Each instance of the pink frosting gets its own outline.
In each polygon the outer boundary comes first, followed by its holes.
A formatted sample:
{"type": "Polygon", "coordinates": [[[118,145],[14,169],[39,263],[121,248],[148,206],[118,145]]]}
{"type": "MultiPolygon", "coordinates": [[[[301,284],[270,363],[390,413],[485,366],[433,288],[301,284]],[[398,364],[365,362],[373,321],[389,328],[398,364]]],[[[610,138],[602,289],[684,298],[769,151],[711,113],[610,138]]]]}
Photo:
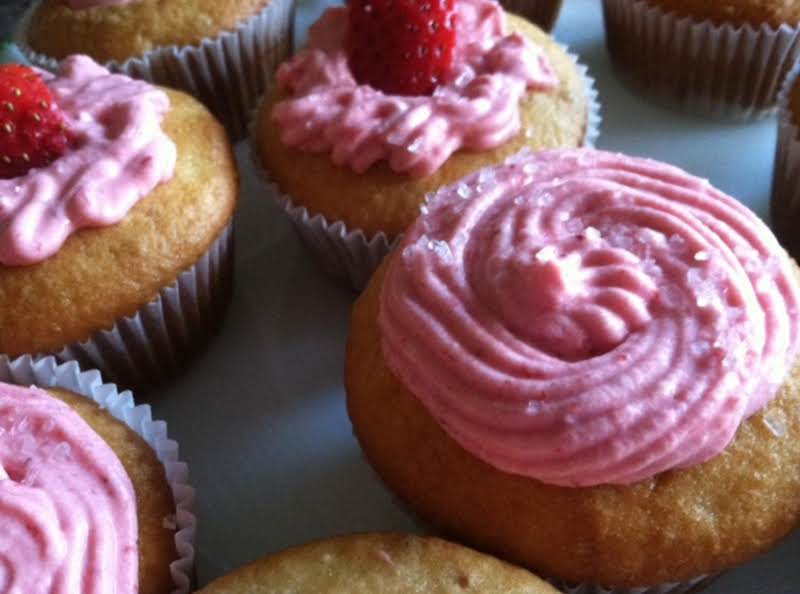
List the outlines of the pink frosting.
{"type": "Polygon", "coordinates": [[[64,0],[66,5],[73,9],[81,9],[101,6],[104,7],[109,6],[126,5],[139,1],[137,0],[64,0]]]}
{"type": "Polygon", "coordinates": [[[495,0],[458,0],[457,5],[457,42],[453,79],[438,87],[432,96],[405,96],[387,95],[369,86],[356,84],[344,49],[348,23],[347,8],[330,8],[310,30],[308,47],[278,69],[277,78],[282,90],[292,97],[274,106],[273,117],[281,132],[281,140],[287,145],[308,152],[330,152],[334,163],[362,174],[375,163],[385,159],[393,170],[418,177],[433,173],[458,149],[479,151],[498,146],[516,135],[520,129],[519,101],[530,90],[544,91],[556,87],[559,81],[542,49],[519,34],[505,35],[505,16],[495,0]]]}
{"type": "Polygon", "coordinates": [[[161,129],[161,122],[170,105],[166,94],[150,84],[109,72],[86,56],[73,56],[62,61],[59,75],[46,81],[65,116],[65,124],[75,137],[77,146],[48,166],[32,170],[22,177],[0,180],[0,265],[25,265],[41,261],[55,254],[70,235],[81,228],[107,226],[119,222],[135,204],[158,184],[171,178],[176,160],[176,147],[161,129]]]}
{"type": "Polygon", "coordinates": [[[0,594],[136,594],[138,590],[138,532],[135,493],[129,477],[114,452],[70,407],[39,389],[18,387],[0,383],[0,594]]]}
{"type": "Polygon", "coordinates": [[[739,202],[680,170],[658,162],[591,150],[567,150],[519,155],[498,168],[487,169],[437,193],[405,237],[387,272],[381,299],[380,321],[383,353],[391,370],[462,447],[496,468],[565,487],[632,483],[670,469],[696,465],[723,451],[742,422],[772,399],[798,352],[798,288],[790,262],[767,227],[739,202]]]}

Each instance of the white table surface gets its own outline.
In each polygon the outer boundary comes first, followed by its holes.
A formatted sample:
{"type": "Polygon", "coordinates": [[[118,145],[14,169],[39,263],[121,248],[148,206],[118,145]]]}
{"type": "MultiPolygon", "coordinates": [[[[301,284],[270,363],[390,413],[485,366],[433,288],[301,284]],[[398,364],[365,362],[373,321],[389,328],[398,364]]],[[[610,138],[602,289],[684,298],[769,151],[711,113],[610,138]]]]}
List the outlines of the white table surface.
{"type": "MultiPolygon", "coordinates": [[[[397,504],[363,459],[346,414],[342,380],[345,344],[354,294],[331,283],[317,268],[277,208],[262,196],[248,163],[246,146],[237,151],[244,179],[237,233],[237,286],[231,310],[219,336],[182,377],[151,396],[156,416],[168,421],[170,434],[180,443],[182,458],[189,462],[192,482],[197,490],[197,571],[200,585],[266,553],[325,536],[369,530],[422,531],[426,529],[397,504]]],[[[554,35],[581,56],[598,82],[604,119],[599,147],[654,157],[682,166],[742,200],[763,217],[767,214],[776,127],[774,119],[743,125],[710,121],[665,110],[633,94],[612,72],[604,46],[601,9],[599,0],[567,0],[554,35]]],[[[706,591],[710,594],[800,594],[800,533],[767,555],[725,575],[706,591]]],[[[320,12],[326,0],[300,0],[299,39],[307,22],[320,12]]]]}

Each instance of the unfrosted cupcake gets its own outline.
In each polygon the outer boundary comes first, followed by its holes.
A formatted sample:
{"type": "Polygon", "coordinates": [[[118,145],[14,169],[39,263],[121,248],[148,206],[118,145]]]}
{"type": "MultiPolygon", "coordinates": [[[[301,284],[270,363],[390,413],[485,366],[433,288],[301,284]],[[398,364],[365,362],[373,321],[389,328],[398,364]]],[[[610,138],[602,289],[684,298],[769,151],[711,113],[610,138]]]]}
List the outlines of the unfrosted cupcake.
{"type": "Polygon", "coordinates": [[[361,288],[399,234],[413,221],[426,194],[488,164],[497,163],[521,148],[576,147],[595,139],[598,119],[594,92],[580,65],[540,29],[520,18],[506,15],[494,0],[462,0],[431,4],[428,13],[415,2],[379,3],[354,0],[346,7],[329,9],[310,30],[309,47],[278,69],[278,87],[259,109],[254,126],[254,147],[257,164],[277,187],[280,201],[327,270],[361,288]]]}
{"type": "Polygon", "coordinates": [[[784,77],[800,54],[800,4],[775,0],[733,0],[722,2],[703,0],[603,0],[608,49],[613,62],[620,72],[658,99],[668,99],[684,107],[726,117],[747,118],[764,116],[775,112],[777,95],[784,77]]]}
{"type": "Polygon", "coordinates": [[[96,372],[82,373],[75,363],[58,366],[52,358],[36,362],[26,358],[0,364],[0,496],[0,574],[4,591],[32,593],[56,591],[65,594],[85,594],[89,592],[113,592],[117,594],[188,594],[193,562],[194,519],[190,510],[192,491],[186,484],[186,467],[177,461],[177,446],[166,439],[164,427],[153,423],[145,407],[134,407],[128,394],[119,394],[114,387],[100,383],[96,372]]]}
{"type": "Polygon", "coordinates": [[[778,129],[770,208],[772,225],[778,238],[794,258],[800,257],[800,240],[796,231],[800,220],[800,85],[798,85],[798,73],[800,73],[800,62],[797,62],[787,77],[779,97],[778,129]]]}
{"type": "Polygon", "coordinates": [[[391,488],[424,517],[479,548],[566,582],[586,584],[585,591],[686,592],[712,575],[764,553],[800,522],[800,393],[796,366],[800,299],[796,269],[764,224],[741,204],[681,170],[653,161],[588,150],[522,155],[438,192],[355,305],[347,352],[346,375],[349,414],[367,458],[391,488]]]}
{"type": "Polygon", "coordinates": [[[562,4],[562,0],[501,0],[502,4],[507,11],[524,17],[528,19],[544,30],[549,31],[554,27],[561,9],[562,4]]]}
{"type": "Polygon", "coordinates": [[[355,592],[368,592],[384,594],[445,594],[464,591],[480,594],[558,594],[555,589],[528,572],[467,548],[435,538],[395,534],[358,534],[331,538],[292,548],[266,557],[213,582],[197,594],[272,594],[278,592],[296,592],[320,594],[351,594],[355,592]]]}
{"type": "Polygon", "coordinates": [[[58,61],[72,54],[86,54],[113,70],[187,92],[197,97],[223,122],[236,139],[244,135],[247,119],[257,100],[265,90],[275,68],[291,52],[294,0],[102,0],[41,0],[29,12],[17,35],[18,41],[28,57],[37,65],[54,70],[58,61]]]}
{"type": "Polygon", "coordinates": [[[182,93],[163,90],[122,75],[112,75],[85,56],[65,59],[59,74],[43,83],[35,73],[18,66],[5,67],[0,80],[0,125],[4,129],[0,145],[0,215],[0,354],[12,357],[24,354],[53,354],[98,368],[111,380],[127,385],[151,385],[174,373],[219,325],[230,295],[232,267],[232,219],[238,192],[238,179],[232,152],[223,128],[200,103],[182,93]]]}

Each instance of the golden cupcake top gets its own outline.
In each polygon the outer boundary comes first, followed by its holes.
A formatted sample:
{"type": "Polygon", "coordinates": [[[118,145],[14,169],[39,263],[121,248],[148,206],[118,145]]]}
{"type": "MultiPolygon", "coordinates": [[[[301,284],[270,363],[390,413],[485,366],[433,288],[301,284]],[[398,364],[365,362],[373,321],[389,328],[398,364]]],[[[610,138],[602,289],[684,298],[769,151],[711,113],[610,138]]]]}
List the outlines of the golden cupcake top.
{"type": "Polygon", "coordinates": [[[258,561],[217,580],[204,588],[197,594],[273,594],[277,592],[296,592],[322,594],[450,594],[456,592],[468,592],[476,594],[557,594],[556,590],[529,572],[459,545],[434,538],[395,534],[364,534],[332,538],[293,548],[258,561]]]}
{"type": "Polygon", "coordinates": [[[648,3],[669,12],[699,20],[710,20],[717,25],[726,24],[738,25],[749,24],[757,27],[765,24],[775,27],[785,24],[794,27],[800,24],[800,0],[647,0],[648,3]]]}
{"type": "Polygon", "coordinates": [[[59,59],[73,53],[86,53],[101,62],[115,60],[120,62],[132,57],[139,57],[159,47],[170,46],[198,45],[203,39],[217,36],[221,32],[235,29],[237,25],[266,6],[269,0],[137,0],[122,4],[95,5],[75,8],[66,0],[44,0],[33,13],[26,36],[28,45],[36,52],[59,59]]]}

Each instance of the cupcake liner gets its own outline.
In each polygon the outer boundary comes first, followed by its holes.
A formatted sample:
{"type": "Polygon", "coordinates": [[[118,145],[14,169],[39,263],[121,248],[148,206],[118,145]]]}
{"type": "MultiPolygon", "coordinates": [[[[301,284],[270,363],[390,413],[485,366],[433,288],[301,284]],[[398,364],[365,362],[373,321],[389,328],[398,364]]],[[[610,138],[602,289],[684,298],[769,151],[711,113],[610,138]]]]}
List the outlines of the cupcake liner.
{"type": "MultiPolygon", "coordinates": [[[[109,70],[162,85],[182,90],[198,98],[223,122],[234,140],[242,139],[246,133],[249,114],[258,100],[268,89],[276,67],[290,55],[293,45],[293,28],[296,0],[271,0],[262,11],[244,21],[234,31],[226,31],[214,38],[206,38],[196,45],[179,47],[174,45],[157,48],[141,57],[131,58],[121,63],[113,61],[104,64],[109,70]]],[[[35,51],[27,44],[27,32],[30,19],[41,0],[28,9],[17,30],[16,41],[25,56],[32,64],[51,71],[57,70],[58,61],[35,51]]]]}
{"type": "Polygon", "coordinates": [[[798,61],[787,76],[778,98],[778,128],[770,205],[770,211],[773,229],[779,240],[795,258],[800,254],[800,238],[795,230],[800,210],[800,131],[789,104],[792,89],[800,74],[800,63],[798,61]]]}
{"type": "Polygon", "coordinates": [[[716,25],[709,21],[697,21],[688,17],[682,18],[648,4],[647,0],[603,0],[607,47],[615,66],[638,86],[662,100],[667,99],[683,108],[723,118],[752,119],[773,114],[776,110],[777,95],[784,76],[800,54],[800,28],[785,25],[775,28],[768,25],[757,27],[750,25],[734,26],[730,24],[716,25]]]}
{"type": "Polygon", "coordinates": [[[534,23],[546,31],[551,31],[556,23],[562,4],[562,0],[500,0],[503,6],[506,11],[526,18],[534,23]]]}
{"type": "Polygon", "coordinates": [[[289,217],[302,240],[315,256],[321,267],[330,276],[343,281],[357,291],[364,289],[373,273],[398,241],[400,237],[390,238],[382,231],[369,238],[362,230],[350,231],[342,221],[331,222],[319,214],[313,215],[304,207],[295,205],[289,196],[281,193],[275,183],[267,182],[271,193],[289,217]]]}
{"type": "MultiPolygon", "coordinates": [[[[321,214],[313,214],[304,207],[297,204],[274,183],[261,165],[253,148],[251,157],[256,170],[264,183],[268,192],[288,216],[300,237],[312,253],[323,270],[330,276],[345,283],[359,293],[363,289],[383,259],[400,239],[381,232],[370,236],[360,229],[350,229],[341,221],[330,221],[321,214]]],[[[598,92],[593,78],[588,74],[588,67],[580,63],[577,56],[569,52],[566,46],[560,45],[574,63],[583,80],[587,99],[587,123],[583,146],[593,148],[599,135],[602,118],[598,92]]],[[[254,126],[258,118],[255,114],[251,121],[254,126]]],[[[254,137],[251,141],[251,148],[257,146],[254,137]]]]}
{"type": "Polygon", "coordinates": [[[677,583],[669,583],[656,586],[632,588],[612,588],[610,589],[592,585],[582,584],[577,585],[553,579],[547,579],[552,585],[566,594],[686,594],[698,592],[712,583],[717,576],[701,576],[687,582],[677,583]]]}
{"type": "Polygon", "coordinates": [[[160,462],[164,465],[166,476],[172,490],[176,510],[174,518],[168,517],[163,521],[176,524],[175,541],[178,558],[170,566],[175,586],[171,594],[188,594],[191,588],[194,563],[194,541],[196,529],[196,519],[193,513],[195,491],[188,483],[188,465],[178,460],[178,444],[167,437],[167,424],[162,421],[153,421],[149,405],[136,406],[130,391],[119,392],[114,384],[104,384],[99,370],[82,371],[76,362],[60,364],[52,356],[36,360],[27,355],[13,360],[0,355],[0,381],[20,385],[36,385],[43,388],[55,387],[71,391],[92,400],[141,436],[155,451],[160,462]]]}
{"type": "Polygon", "coordinates": [[[76,360],[85,368],[98,368],[107,379],[128,387],[146,388],[174,375],[188,356],[209,338],[221,321],[231,296],[233,269],[233,226],[231,222],[222,232],[203,256],[189,269],[181,273],[172,284],[161,289],[157,296],[131,316],[120,319],[110,329],[97,331],[85,341],[68,345],[57,352],[39,354],[39,356],[53,355],[61,361],[76,360]]]}

